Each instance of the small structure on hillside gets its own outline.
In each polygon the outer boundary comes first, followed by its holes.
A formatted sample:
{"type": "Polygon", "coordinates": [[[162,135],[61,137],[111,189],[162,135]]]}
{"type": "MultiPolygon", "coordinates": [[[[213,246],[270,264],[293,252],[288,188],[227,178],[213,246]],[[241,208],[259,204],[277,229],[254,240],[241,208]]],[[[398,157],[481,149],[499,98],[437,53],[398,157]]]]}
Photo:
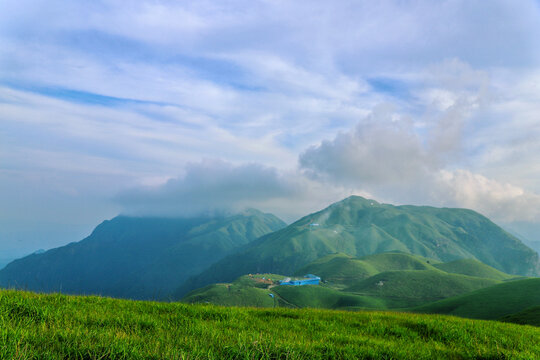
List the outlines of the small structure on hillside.
{"type": "Polygon", "coordinates": [[[306,274],[303,279],[296,279],[286,278],[280,282],[280,285],[291,285],[295,286],[308,285],[319,285],[321,278],[315,275],[311,274],[306,274]]]}

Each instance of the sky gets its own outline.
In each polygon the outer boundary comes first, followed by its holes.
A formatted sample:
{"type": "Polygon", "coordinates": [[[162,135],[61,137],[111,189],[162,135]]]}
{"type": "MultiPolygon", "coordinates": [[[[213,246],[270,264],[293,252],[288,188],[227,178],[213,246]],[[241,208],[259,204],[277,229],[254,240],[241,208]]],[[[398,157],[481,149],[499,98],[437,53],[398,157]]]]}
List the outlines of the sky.
{"type": "Polygon", "coordinates": [[[275,214],[288,222],[354,194],[389,203],[471,208],[516,231],[523,230],[532,241],[540,227],[540,2],[530,0],[456,1],[268,1],[56,0],[1,0],[0,5],[0,261],[79,240],[88,235],[96,225],[119,214],[142,216],[189,216],[219,212],[232,212],[251,207],[275,214]]]}

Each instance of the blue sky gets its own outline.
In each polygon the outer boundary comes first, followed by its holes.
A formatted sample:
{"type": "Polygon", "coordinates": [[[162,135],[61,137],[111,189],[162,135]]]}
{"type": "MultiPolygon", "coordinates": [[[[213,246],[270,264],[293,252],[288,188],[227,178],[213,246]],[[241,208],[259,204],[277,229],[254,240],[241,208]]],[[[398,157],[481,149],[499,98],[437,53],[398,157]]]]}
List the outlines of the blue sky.
{"type": "Polygon", "coordinates": [[[248,206],[272,212],[288,221],[354,193],[386,202],[468,207],[482,212],[499,223],[540,224],[540,4],[536,1],[194,1],[72,1],[4,0],[0,5],[0,259],[80,240],[99,222],[119,214],[186,216],[207,210],[232,211],[248,206]]]}

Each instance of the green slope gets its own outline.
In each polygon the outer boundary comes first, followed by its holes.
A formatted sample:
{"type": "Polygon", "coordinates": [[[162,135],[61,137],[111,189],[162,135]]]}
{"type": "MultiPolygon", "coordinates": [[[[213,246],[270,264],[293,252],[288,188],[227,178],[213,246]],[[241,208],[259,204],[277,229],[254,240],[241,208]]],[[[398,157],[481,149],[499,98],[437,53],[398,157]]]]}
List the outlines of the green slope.
{"type": "Polygon", "coordinates": [[[357,257],[383,252],[396,251],[418,255],[444,262],[467,258],[473,258],[509,274],[534,275],[540,271],[540,263],[538,254],[483,216],[471,210],[380,204],[374,201],[354,196],[334,204],[323,210],[307,216],[280,230],[262,237],[249,245],[242,251],[220,261],[199,275],[186,282],[175,294],[179,298],[187,292],[202,285],[232,280],[243,274],[261,272],[288,274],[294,273],[311,262],[330,254],[343,253],[357,257]]]}
{"type": "Polygon", "coordinates": [[[461,259],[450,262],[434,264],[432,265],[436,268],[449,273],[461,274],[489,279],[500,280],[507,280],[513,278],[514,276],[504,273],[500,271],[473,259],[461,259]]]}
{"type": "Polygon", "coordinates": [[[486,279],[456,274],[451,274],[436,270],[402,270],[400,271],[393,271],[383,272],[364,280],[360,281],[346,289],[347,292],[352,292],[360,295],[383,299],[388,308],[402,308],[414,306],[458,295],[497,284],[499,281],[491,279],[486,279]]]}
{"type": "Polygon", "coordinates": [[[225,306],[273,307],[275,301],[269,296],[270,292],[267,290],[255,287],[237,286],[230,284],[213,284],[187,294],[183,301],[187,303],[211,303],[216,305],[225,306]]]}
{"type": "Polygon", "coordinates": [[[277,286],[271,290],[287,303],[301,308],[308,307],[312,308],[335,309],[349,308],[386,309],[385,301],[367,296],[362,296],[348,293],[321,286],[313,285],[308,285],[304,286],[277,286]]]}
{"type": "MultiPolygon", "coordinates": [[[[392,309],[412,307],[463,294],[500,283],[500,280],[444,272],[431,265],[432,261],[419,256],[396,253],[385,253],[367,256],[361,259],[355,259],[343,254],[335,254],[327,256],[309,264],[297,274],[313,273],[322,277],[323,284],[316,286],[276,286],[278,281],[263,283],[260,279],[282,280],[283,276],[269,274],[242,276],[231,284],[215,284],[191,292],[181,301],[193,303],[210,303],[231,306],[252,306],[261,307],[274,305],[269,299],[270,292],[278,295],[277,306],[309,307],[333,309],[346,308],[392,309]]],[[[484,269],[483,265],[477,268],[484,269]]]]}
{"type": "Polygon", "coordinates": [[[187,278],[200,272],[210,265],[264,234],[280,229],[286,224],[271,214],[264,214],[255,210],[250,210],[241,214],[227,217],[186,219],[117,217],[98,226],[91,235],[82,241],[23,258],[12,262],[0,271],[0,286],[47,292],[59,291],[76,294],[99,294],[117,297],[144,299],[164,299],[187,278]]]}
{"type": "Polygon", "coordinates": [[[304,309],[275,309],[227,308],[212,306],[120,300],[96,297],[80,297],[60,295],[40,295],[24,292],[0,291],[0,358],[5,359],[291,359],[414,359],[540,359],[540,329],[535,327],[434,315],[405,314],[377,312],[351,312],[304,309]]]}
{"type": "Polygon", "coordinates": [[[439,301],[434,303],[421,306],[412,309],[413,312],[446,314],[472,318],[485,319],[498,319],[504,316],[511,315],[531,307],[540,305],[540,278],[532,278],[534,279],[519,280],[507,282],[499,284],[460,296],[439,301]]]}
{"type": "Polygon", "coordinates": [[[278,306],[291,307],[284,303],[278,303],[277,297],[275,300],[269,295],[272,293],[263,279],[271,279],[277,282],[285,277],[273,274],[263,274],[261,275],[246,275],[239,278],[232,283],[214,284],[195,290],[187,294],[182,300],[184,303],[210,303],[215,305],[228,306],[272,307],[278,306]]]}
{"type": "Polygon", "coordinates": [[[437,261],[424,258],[420,256],[401,253],[383,253],[367,256],[359,259],[345,254],[334,254],[326,256],[311,263],[305,266],[296,272],[296,275],[301,275],[309,273],[316,274],[321,277],[330,285],[337,288],[341,288],[349,286],[361,280],[385,271],[402,270],[426,270],[430,269],[435,270],[432,264],[437,263],[437,261]]]}
{"type": "Polygon", "coordinates": [[[504,316],[498,320],[500,321],[513,323],[527,325],[531,325],[535,326],[540,327],[540,306],[533,306],[535,307],[528,308],[517,313],[504,316]]]}

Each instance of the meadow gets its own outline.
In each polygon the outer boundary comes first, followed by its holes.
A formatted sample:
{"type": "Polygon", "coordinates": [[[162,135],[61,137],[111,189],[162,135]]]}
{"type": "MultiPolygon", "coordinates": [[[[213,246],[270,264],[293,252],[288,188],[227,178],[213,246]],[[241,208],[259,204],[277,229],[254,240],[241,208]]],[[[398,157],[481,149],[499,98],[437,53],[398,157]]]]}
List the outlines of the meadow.
{"type": "Polygon", "coordinates": [[[464,319],[450,316],[411,314],[387,312],[354,312],[307,309],[262,309],[123,300],[92,296],[81,297],[56,294],[47,295],[3,289],[0,293],[0,358],[5,359],[352,359],[531,359],[540,358],[540,328],[492,321],[464,319]]]}

